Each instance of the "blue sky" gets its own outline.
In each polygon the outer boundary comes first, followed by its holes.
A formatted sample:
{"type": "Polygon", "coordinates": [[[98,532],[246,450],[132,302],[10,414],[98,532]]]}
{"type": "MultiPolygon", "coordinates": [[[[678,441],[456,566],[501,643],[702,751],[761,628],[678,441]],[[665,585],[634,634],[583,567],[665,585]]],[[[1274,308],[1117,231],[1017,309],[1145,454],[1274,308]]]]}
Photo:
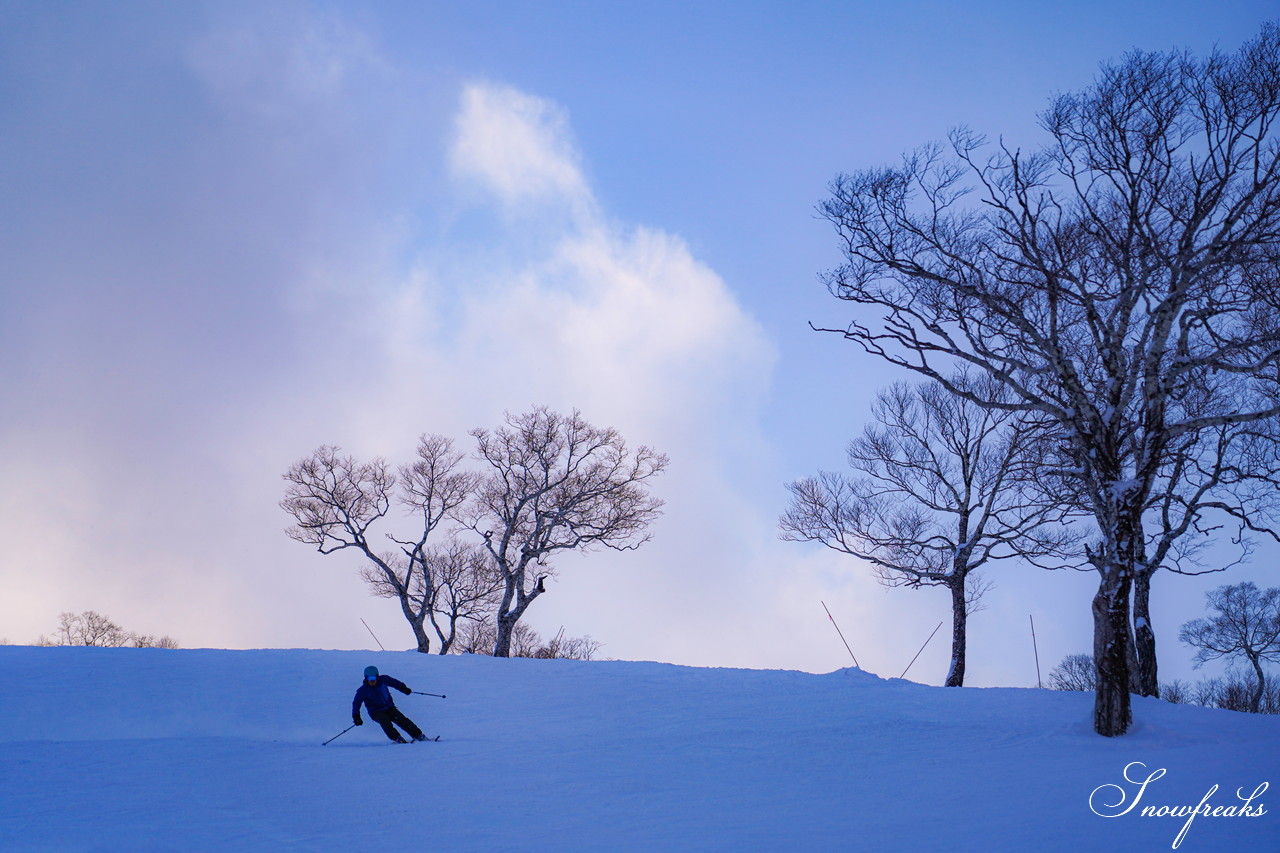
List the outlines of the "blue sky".
{"type": "MultiPolygon", "coordinates": [[[[280,472],[316,445],[333,442],[358,455],[406,459],[423,431],[457,435],[539,402],[571,409],[669,453],[673,466],[659,489],[669,508],[643,551],[565,559],[551,590],[526,616],[543,633],[592,634],[610,656],[701,664],[830,670],[848,661],[818,602],[825,599],[867,668],[896,676],[947,610],[943,591],[885,591],[851,559],[775,539],[787,481],[838,465],[877,388],[897,377],[850,345],[806,326],[841,324],[847,313],[816,281],[838,258],[834,237],[812,211],[835,173],[885,163],[961,124],[1028,146],[1039,140],[1034,117],[1052,93],[1087,85],[1100,62],[1134,48],[1235,49],[1272,11],[1268,3],[895,4],[847,3],[0,3],[0,393],[0,542],[0,636],[23,643],[52,630],[60,610],[99,609],[133,630],[177,636],[187,646],[365,647],[364,617],[389,647],[410,645],[395,604],[366,596],[351,557],[322,557],[283,536],[280,472]]],[[[997,586],[971,624],[971,683],[1034,683],[1027,616],[1036,616],[1042,668],[1089,646],[1092,575],[1050,575],[1010,563],[988,573],[997,586]]],[[[1159,577],[1153,597],[1165,676],[1192,675],[1175,627],[1200,613],[1204,589],[1249,577],[1273,586],[1274,553],[1262,552],[1251,568],[1199,579],[1159,577]]],[[[945,674],[945,629],[911,672],[937,684],[945,674]]]]}

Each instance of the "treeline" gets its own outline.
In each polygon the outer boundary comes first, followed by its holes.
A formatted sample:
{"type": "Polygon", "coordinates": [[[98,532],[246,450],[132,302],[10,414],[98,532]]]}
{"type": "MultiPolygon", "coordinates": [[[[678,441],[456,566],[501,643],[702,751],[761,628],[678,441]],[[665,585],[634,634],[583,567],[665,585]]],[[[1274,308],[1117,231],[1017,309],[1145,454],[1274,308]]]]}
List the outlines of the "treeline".
{"type": "Polygon", "coordinates": [[[42,635],[32,644],[38,646],[84,646],[176,649],[180,647],[178,641],[169,636],[148,635],[126,630],[106,616],[90,610],[78,614],[67,612],[61,613],[58,618],[58,626],[51,636],[42,635]]]}
{"type": "MultiPolygon", "coordinates": [[[[1270,714],[1280,713],[1280,682],[1269,678],[1265,683],[1262,692],[1258,694],[1256,680],[1236,671],[1228,671],[1224,676],[1201,679],[1193,683],[1177,680],[1161,684],[1159,695],[1161,699],[1178,704],[1188,704],[1234,711],[1270,714]],[[1255,709],[1254,703],[1255,695],[1259,700],[1255,709]]],[[[1091,655],[1081,653],[1066,656],[1047,676],[1048,687],[1058,690],[1091,692],[1096,688],[1096,669],[1091,655]]]]}
{"type": "MultiPolygon", "coordinates": [[[[1257,713],[1280,713],[1280,683],[1268,678],[1262,664],[1280,662],[1280,587],[1261,590],[1252,583],[1222,586],[1206,594],[1209,616],[1184,623],[1179,634],[1180,641],[1194,649],[1196,668],[1210,661],[1225,660],[1231,665],[1246,665],[1253,671],[1246,675],[1231,668],[1225,676],[1205,679],[1193,684],[1178,680],[1161,684],[1158,695],[1168,701],[1257,713]]],[[[1064,658],[1048,675],[1049,686],[1056,690],[1096,690],[1096,667],[1092,655],[1075,653],[1064,658]]]]}

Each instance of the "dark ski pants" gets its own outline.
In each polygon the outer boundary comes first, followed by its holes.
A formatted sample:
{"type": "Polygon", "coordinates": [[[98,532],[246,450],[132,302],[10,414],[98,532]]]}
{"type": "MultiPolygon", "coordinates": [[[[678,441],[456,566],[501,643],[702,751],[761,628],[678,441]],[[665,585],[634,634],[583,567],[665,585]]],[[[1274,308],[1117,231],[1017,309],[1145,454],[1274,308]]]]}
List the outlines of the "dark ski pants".
{"type": "Polygon", "coordinates": [[[396,730],[395,725],[399,725],[411,738],[418,738],[423,734],[419,728],[397,708],[392,707],[384,710],[370,710],[369,715],[375,722],[379,723],[390,740],[397,741],[402,739],[400,733],[396,730]]]}

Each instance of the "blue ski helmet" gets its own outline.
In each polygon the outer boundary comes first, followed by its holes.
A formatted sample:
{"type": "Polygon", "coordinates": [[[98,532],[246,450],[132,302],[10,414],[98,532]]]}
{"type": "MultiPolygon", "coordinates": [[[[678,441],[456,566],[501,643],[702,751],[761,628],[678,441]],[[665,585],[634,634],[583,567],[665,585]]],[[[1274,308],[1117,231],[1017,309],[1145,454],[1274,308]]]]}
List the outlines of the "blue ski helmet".
{"type": "Polygon", "coordinates": [[[379,674],[378,669],[374,666],[367,666],[364,671],[364,678],[367,680],[374,680],[378,678],[379,674]]]}

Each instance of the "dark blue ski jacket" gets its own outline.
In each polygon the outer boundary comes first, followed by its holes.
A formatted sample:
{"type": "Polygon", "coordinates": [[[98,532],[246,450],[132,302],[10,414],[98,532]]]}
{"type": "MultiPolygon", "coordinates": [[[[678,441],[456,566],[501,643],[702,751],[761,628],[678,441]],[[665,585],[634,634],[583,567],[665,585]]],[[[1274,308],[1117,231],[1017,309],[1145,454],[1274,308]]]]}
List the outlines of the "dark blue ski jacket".
{"type": "Polygon", "coordinates": [[[352,711],[353,718],[358,716],[361,703],[363,702],[371,714],[393,708],[395,704],[388,688],[394,688],[406,694],[410,692],[406,685],[395,678],[380,674],[376,684],[363,683],[356,692],[353,702],[352,711]]]}

